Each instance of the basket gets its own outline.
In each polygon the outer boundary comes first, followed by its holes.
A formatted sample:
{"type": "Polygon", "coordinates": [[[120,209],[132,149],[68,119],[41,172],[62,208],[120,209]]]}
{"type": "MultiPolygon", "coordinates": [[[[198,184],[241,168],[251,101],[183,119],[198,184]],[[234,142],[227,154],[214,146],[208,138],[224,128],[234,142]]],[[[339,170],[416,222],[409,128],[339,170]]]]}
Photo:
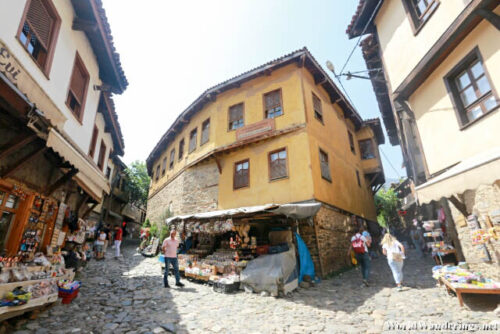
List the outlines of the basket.
{"type": "Polygon", "coordinates": [[[79,290],[79,288],[77,288],[73,290],[66,290],[59,288],[59,292],[58,295],[61,299],[62,297],[62,304],[69,304],[71,303],[73,299],[77,297],[79,290]]]}
{"type": "Polygon", "coordinates": [[[214,282],[213,287],[213,291],[220,293],[228,294],[237,292],[239,289],[240,284],[241,283],[237,282],[231,284],[227,284],[218,282],[214,282]]]}

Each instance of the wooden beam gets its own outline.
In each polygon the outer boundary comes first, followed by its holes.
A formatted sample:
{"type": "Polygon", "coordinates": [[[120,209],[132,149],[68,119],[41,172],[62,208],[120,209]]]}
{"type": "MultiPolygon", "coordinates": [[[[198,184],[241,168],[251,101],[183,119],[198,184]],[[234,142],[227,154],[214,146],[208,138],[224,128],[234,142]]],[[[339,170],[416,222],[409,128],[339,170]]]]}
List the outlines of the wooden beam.
{"type": "Polygon", "coordinates": [[[497,30],[500,30],[500,16],[495,13],[491,10],[485,9],[486,8],[482,8],[477,10],[477,14],[479,15],[490,22],[497,30]]]}
{"type": "Polygon", "coordinates": [[[72,169],[69,171],[61,177],[50,186],[46,188],[45,195],[49,196],[56,190],[61,186],[71,179],[78,171],[77,169],[72,169]]]}
{"type": "Polygon", "coordinates": [[[84,219],[89,215],[92,210],[96,207],[98,203],[93,203],[84,213],[81,218],[84,219]]]}
{"type": "Polygon", "coordinates": [[[214,153],[214,158],[218,168],[219,174],[222,174],[222,168],[219,160],[217,156],[214,153]]]}
{"type": "Polygon", "coordinates": [[[1,177],[6,178],[13,174],[14,173],[27,163],[43,152],[47,151],[48,147],[40,147],[33,152],[29,154],[25,157],[19,160],[5,171],[1,174],[1,177]]]}
{"type": "Polygon", "coordinates": [[[83,196],[78,205],[76,211],[77,215],[78,215],[80,211],[83,206],[88,200],[90,196],[89,195],[85,193],[85,196],[83,196]]]}
{"type": "Polygon", "coordinates": [[[36,135],[32,135],[27,137],[24,135],[19,135],[11,140],[0,149],[0,159],[2,159],[6,157],[16,150],[33,142],[37,137],[36,135]]]}
{"type": "Polygon", "coordinates": [[[73,21],[72,28],[72,29],[76,31],[91,32],[97,32],[98,27],[96,22],[94,21],[85,20],[75,17],[73,21]]]}
{"type": "Polygon", "coordinates": [[[448,199],[459,211],[466,219],[469,214],[466,208],[466,205],[462,202],[455,196],[452,196],[448,198],[448,199]]]}

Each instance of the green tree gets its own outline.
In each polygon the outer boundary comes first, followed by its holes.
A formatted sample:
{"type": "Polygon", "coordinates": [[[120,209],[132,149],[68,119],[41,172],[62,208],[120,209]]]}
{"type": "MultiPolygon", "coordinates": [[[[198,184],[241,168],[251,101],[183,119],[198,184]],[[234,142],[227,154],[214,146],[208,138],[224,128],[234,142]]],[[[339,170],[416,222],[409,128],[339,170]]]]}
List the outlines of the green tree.
{"type": "Polygon", "coordinates": [[[382,188],[375,194],[375,203],[377,211],[377,219],[379,224],[384,227],[388,228],[392,228],[399,224],[399,219],[397,210],[399,205],[398,199],[393,189],[386,189],[382,188]]]}
{"type": "Polygon", "coordinates": [[[140,206],[146,206],[148,195],[150,182],[150,178],[147,172],[147,168],[145,162],[140,161],[136,161],[132,162],[130,166],[125,170],[127,177],[127,186],[130,193],[130,201],[134,204],[140,206]]]}

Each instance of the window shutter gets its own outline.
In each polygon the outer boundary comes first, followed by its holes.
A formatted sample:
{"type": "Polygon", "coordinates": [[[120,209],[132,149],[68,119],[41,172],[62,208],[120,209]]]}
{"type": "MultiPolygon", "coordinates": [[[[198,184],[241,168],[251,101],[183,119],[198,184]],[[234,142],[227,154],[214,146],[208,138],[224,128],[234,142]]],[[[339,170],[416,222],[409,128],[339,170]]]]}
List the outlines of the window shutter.
{"type": "Polygon", "coordinates": [[[268,93],[265,97],[266,105],[266,109],[271,109],[281,104],[280,97],[280,91],[278,90],[273,92],[268,93]]]}
{"type": "Polygon", "coordinates": [[[50,35],[52,27],[54,21],[47,10],[42,0],[31,0],[30,6],[26,17],[29,24],[36,34],[39,40],[43,45],[47,51],[50,41],[50,35]]]}
{"type": "Polygon", "coordinates": [[[80,66],[75,66],[72,78],[71,85],[71,89],[75,95],[75,96],[80,104],[82,103],[83,99],[87,81],[86,74],[85,74],[80,66]]]}
{"type": "Polygon", "coordinates": [[[243,118],[243,105],[241,104],[237,104],[239,105],[232,106],[230,112],[230,117],[229,121],[232,122],[238,121],[239,120],[243,118]]]}

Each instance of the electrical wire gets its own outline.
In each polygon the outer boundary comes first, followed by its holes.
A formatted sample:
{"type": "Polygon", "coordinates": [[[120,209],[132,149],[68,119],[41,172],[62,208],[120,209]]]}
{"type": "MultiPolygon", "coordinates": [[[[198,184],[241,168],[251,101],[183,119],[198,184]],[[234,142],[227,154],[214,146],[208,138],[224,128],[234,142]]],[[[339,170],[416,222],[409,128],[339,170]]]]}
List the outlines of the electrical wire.
{"type": "Polygon", "coordinates": [[[379,1],[373,12],[371,16],[367,22],[357,41],[352,50],[346,61],[341,70],[339,73],[339,75],[341,75],[346,67],[351,58],[355,51],[357,46],[359,45],[361,39],[365,32],[375,15],[377,13],[380,6],[383,1],[384,0],[379,0],[379,1]]]}
{"type": "Polygon", "coordinates": [[[401,176],[388,158],[380,146],[379,149],[382,154],[386,160],[392,168],[398,177],[400,180],[401,178],[401,176]]]}

